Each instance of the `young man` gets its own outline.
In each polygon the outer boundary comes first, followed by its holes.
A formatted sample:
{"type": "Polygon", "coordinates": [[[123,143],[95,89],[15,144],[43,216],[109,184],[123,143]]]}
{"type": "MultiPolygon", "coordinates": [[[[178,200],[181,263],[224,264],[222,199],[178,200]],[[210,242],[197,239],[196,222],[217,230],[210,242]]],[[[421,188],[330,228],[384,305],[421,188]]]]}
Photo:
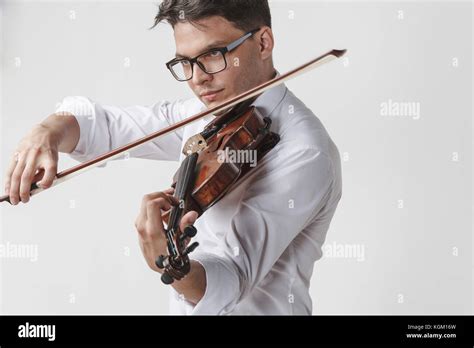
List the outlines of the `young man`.
{"type": "MultiPolygon", "coordinates": [[[[321,248],[342,191],[340,161],[337,148],[316,116],[284,86],[280,85],[260,95],[253,103],[262,114],[272,119],[271,131],[280,134],[280,141],[250,172],[239,185],[197,220],[195,211],[183,216],[181,228],[193,223],[199,232],[195,238],[201,245],[191,255],[191,271],[185,278],[172,284],[171,312],[187,314],[312,314],[312,305],[309,288],[314,262],[322,256],[321,248]]],[[[274,77],[277,73],[273,65],[272,54],[274,44],[269,6],[266,0],[236,0],[222,1],[200,0],[166,0],[161,3],[155,25],[165,20],[173,26],[177,55],[167,65],[177,80],[186,82],[196,95],[194,99],[173,102],[161,101],[149,107],[134,107],[124,108],[102,105],[81,97],[67,97],[58,110],[39,125],[21,142],[6,174],[6,190],[15,204],[29,201],[28,190],[32,181],[42,178],[41,186],[50,187],[57,170],[58,151],[65,152],[80,161],[85,161],[218,104],[274,77]]],[[[151,269],[161,272],[154,263],[158,255],[167,254],[161,212],[170,208],[170,191],[147,194],[143,199],[136,223],[143,255],[151,269]]],[[[183,160],[181,150],[187,139],[201,131],[214,115],[174,133],[146,144],[130,153],[134,157],[158,159],[183,160]]]]}

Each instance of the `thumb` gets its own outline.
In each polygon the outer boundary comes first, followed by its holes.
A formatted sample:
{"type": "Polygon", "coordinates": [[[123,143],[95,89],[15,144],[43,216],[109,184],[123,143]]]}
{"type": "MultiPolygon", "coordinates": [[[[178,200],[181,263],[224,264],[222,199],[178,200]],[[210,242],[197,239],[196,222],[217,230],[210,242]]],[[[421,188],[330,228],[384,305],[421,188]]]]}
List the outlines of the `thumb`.
{"type": "Polygon", "coordinates": [[[193,225],[195,221],[196,221],[198,217],[198,213],[195,211],[190,211],[183,216],[180,223],[180,227],[181,231],[184,231],[184,228],[189,225],[193,225]]]}

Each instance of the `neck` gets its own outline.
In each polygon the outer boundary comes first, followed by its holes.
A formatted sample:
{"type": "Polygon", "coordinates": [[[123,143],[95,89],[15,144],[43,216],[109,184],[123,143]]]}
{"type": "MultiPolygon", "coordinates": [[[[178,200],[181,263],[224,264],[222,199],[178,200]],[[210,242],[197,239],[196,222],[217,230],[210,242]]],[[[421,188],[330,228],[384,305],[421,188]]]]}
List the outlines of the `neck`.
{"type": "Polygon", "coordinates": [[[277,73],[276,69],[272,66],[268,68],[268,73],[266,73],[264,79],[260,82],[263,83],[267,81],[271,80],[276,77],[277,73]]]}

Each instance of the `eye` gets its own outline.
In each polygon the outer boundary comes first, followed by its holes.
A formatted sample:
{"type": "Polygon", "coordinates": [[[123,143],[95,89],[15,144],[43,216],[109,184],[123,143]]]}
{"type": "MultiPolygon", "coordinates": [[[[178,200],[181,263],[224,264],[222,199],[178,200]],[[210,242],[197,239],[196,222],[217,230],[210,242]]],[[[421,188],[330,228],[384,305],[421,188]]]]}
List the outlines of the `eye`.
{"type": "Polygon", "coordinates": [[[220,55],[220,51],[216,50],[214,51],[212,51],[208,54],[212,57],[216,57],[220,55]]]}
{"type": "Polygon", "coordinates": [[[184,60],[180,62],[183,66],[189,66],[190,64],[190,62],[186,60],[184,60]]]}

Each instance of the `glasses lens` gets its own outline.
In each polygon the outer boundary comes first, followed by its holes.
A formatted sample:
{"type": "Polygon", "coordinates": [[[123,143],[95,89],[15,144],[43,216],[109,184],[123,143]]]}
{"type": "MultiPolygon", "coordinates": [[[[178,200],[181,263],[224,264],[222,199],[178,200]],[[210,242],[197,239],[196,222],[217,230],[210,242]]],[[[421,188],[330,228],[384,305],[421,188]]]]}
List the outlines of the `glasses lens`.
{"type": "Polygon", "coordinates": [[[221,51],[217,50],[213,51],[211,51],[203,55],[198,58],[198,61],[205,71],[210,74],[219,72],[225,69],[226,65],[226,62],[224,56],[221,51]]]}
{"type": "Polygon", "coordinates": [[[192,76],[192,71],[191,64],[189,61],[185,60],[181,60],[181,61],[174,62],[170,67],[173,73],[178,80],[183,81],[189,80],[192,76]]]}

